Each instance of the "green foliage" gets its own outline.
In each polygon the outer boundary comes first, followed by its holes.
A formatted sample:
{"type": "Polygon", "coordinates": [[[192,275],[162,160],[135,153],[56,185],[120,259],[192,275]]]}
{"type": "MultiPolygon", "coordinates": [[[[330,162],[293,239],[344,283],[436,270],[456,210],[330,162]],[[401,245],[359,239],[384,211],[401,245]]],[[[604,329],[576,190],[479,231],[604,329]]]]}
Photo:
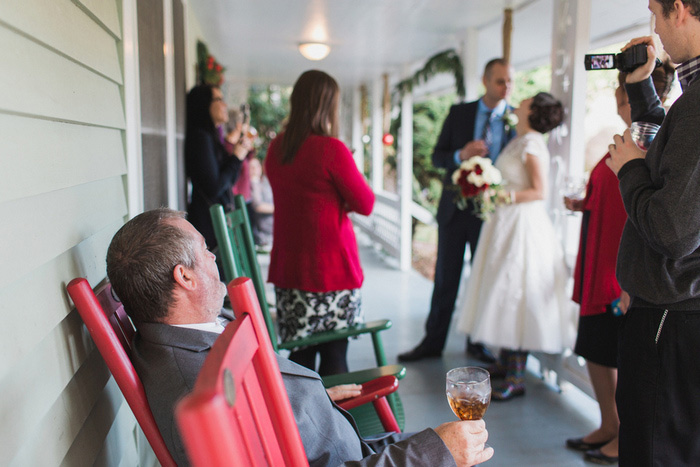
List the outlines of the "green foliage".
{"type": "Polygon", "coordinates": [[[453,73],[455,80],[455,84],[457,95],[464,99],[465,94],[464,71],[461,59],[454,49],[448,49],[437,54],[429,58],[424,67],[416,72],[413,77],[404,80],[395,85],[400,95],[411,91],[414,85],[424,83],[437,74],[442,73],[453,73]]]}
{"type": "Polygon", "coordinates": [[[551,89],[551,65],[547,64],[529,70],[521,71],[515,73],[513,84],[513,90],[511,96],[510,102],[516,106],[523,100],[531,97],[540,92],[549,92],[551,89]]]}
{"type": "Polygon", "coordinates": [[[248,99],[251,115],[251,125],[258,130],[259,139],[257,147],[258,155],[263,158],[266,155],[269,144],[282,129],[282,124],[289,112],[289,99],[293,88],[271,85],[269,86],[251,86],[249,90],[248,99]]]}
{"type": "Polygon", "coordinates": [[[208,51],[206,44],[199,39],[197,42],[197,82],[201,84],[206,84],[214,86],[220,86],[224,80],[223,75],[225,68],[217,62],[213,56],[208,51]]]}

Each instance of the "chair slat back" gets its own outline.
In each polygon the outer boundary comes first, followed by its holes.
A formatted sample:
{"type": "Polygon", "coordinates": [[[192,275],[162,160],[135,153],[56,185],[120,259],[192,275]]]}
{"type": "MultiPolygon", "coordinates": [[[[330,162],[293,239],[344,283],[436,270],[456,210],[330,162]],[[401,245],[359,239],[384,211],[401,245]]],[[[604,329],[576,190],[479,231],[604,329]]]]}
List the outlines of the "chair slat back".
{"type": "Polygon", "coordinates": [[[227,466],[233,464],[251,466],[309,466],[271,343],[265,325],[252,281],[247,278],[238,278],[229,283],[228,290],[236,320],[227,326],[212,348],[199,375],[193,391],[176,406],[176,418],[188,456],[194,466],[227,466]]]}
{"type": "Polygon", "coordinates": [[[265,287],[256,254],[254,240],[244,197],[238,194],[235,198],[235,210],[225,214],[223,207],[219,204],[210,206],[210,212],[219,248],[219,255],[224,271],[225,281],[229,282],[237,277],[248,277],[252,279],[264,320],[266,324],[274,350],[278,352],[278,343],[274,325],[270,313],[266,298],[265,287]]]}
{"type": "Polygon", "coordinates": [[[122,304],[114,292],[110,284],[106,284],[98,288],[96,297],[104,313],[121,344],[128,354],[131,350],[131,344],[135,333],[135,329],[131,321],[126,313],[122,304]]]}
{"type": "Polygon", "coordinates": [[[131,347],[131,340],[135,332],[134,328],[125,312],[122,304],[113,293],[110,283],[97,288],[97,296],[85,278],[77,278],[68,283],[67,290],[97,347],[119,387],[162,466],[177,467],[164,442],[149,406],[143,386],[128,355],[131,347]]]}

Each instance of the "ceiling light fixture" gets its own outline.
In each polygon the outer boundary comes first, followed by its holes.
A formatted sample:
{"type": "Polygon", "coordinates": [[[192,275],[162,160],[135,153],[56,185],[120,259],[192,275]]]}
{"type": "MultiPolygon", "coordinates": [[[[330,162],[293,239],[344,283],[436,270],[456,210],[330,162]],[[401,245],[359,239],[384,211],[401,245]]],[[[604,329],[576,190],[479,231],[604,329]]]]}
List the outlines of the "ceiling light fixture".
{"type": "Polygon", "coordinates": [[[330,52],[330,48],[327,44],[319,43],[309,42],[307,43],[301,43],[298,47],[300,52],[306,59],[316,61],[324,59],[330,52]]]}

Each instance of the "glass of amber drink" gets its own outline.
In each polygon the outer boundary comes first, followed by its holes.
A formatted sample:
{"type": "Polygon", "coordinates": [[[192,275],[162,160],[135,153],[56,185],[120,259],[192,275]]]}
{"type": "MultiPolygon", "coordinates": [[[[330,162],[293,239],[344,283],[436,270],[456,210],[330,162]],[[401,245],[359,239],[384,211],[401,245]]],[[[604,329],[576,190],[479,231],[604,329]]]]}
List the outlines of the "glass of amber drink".
{"type": "Polygon", "coordinates": [[[462,420],[478,420],[482,419],[489,405],[491,397],[491,389],[490,376],[488,371],[479,367],[461,367],[450,370],[446,376],[446,393],[449,404],[456,416],[462,420]]]}

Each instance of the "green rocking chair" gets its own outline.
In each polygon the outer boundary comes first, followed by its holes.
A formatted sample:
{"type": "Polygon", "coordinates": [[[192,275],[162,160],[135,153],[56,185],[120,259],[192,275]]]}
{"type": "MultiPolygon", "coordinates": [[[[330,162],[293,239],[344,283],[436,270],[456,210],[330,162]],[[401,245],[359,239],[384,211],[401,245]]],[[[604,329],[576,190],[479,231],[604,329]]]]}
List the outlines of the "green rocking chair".
{"type": "MultiPolygon", "coordinates": [[[[247,210],[243,197],[239,195],[235,197],[235,210],[226,214],[220,204],[211,205],[210,212],[218,245],[218,252],[223,269],[226,283],[240,276],[251,277],[255,288],[269,334],[275,351],[292,349],[367,334],[371,334],[377,367],[343,374],[327,376],[323,378],[324,386],[329,387],[341,384],[355,383],[360,384],[385,375],[392,375],[400,379],[405,376],[405,368],[401,365],[387,365],[380,332],[391,327],[391,320],[381,320],[364,323],[342,329],[319,333],[302,339],[279,344],[265,294],[264,283],[258,262],[247,210]]],[[[374,409],[370,405],[351,410],[363,435],[375,434],[382,431],[382,427],[374,409]]],[[[401,429],[403,430],[405,420],[403,406],[396,392],[387,397],[401,429]]]]}

